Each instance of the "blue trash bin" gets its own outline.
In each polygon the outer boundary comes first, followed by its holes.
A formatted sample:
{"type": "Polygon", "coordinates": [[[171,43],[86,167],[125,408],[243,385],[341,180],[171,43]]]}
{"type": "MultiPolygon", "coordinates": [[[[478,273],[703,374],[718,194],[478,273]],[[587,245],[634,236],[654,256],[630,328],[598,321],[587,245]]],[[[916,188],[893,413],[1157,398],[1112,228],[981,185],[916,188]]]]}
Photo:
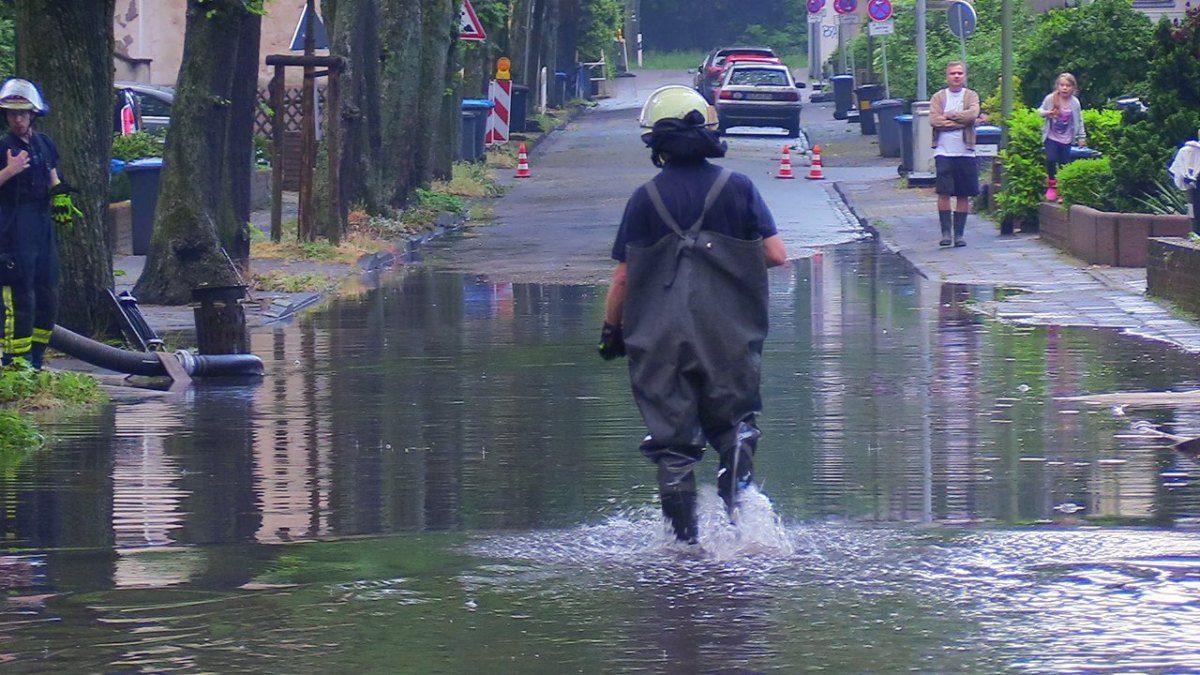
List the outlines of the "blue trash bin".
{"type": "Polygon", "coordinates": [[[160,177],[163,162],[162,158],[144,158],[131,161],[125,164],[124,171],[129,175],[131,200],[131,251],[133,255],[147,255],[149,251],[159,189],[160,177]]]}
{"type": "Polygon", "coordinates": [[[492,101],[487,99],[463,99],[460,107],[462,124],[459,154],[463,161],[475,162],[484,160],[486,150],[485,139],[488,114],[494,105],[492,101]]]}
{"type": "Polygon", "coordinates": [[[907,114],[895,115],[894,120],[898,128],[900,147],[900,163],[898,167],[898,172],[911,172],[913,163],[913,115],[907,114]]]}
{"type": "Polygon", "coordinates": [[[1101,152],[1092,148],[1084,147],[1080,147],[1072,145],[1069,152],[1069,161],[1074,161],[1080,159],[1094,159],[1102,156],[1101,152]]]}
{"type": "Polygon", "coordinates": [[[568,74],[563,71],[556,71],[554,74],[554,83],[550,93],[551,105],[557,108],[561,108],[567,101],[566,95],[568,74]]]}

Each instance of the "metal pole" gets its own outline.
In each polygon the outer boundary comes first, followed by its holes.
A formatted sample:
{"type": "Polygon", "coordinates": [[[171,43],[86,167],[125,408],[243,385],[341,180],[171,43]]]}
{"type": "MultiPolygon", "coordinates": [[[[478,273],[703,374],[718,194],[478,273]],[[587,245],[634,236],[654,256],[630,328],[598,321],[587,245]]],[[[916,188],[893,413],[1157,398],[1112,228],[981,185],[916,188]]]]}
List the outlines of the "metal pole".
{"type": "Polygon", "coordinates": [[[886,36],[881,36],[881,48],[883,72],[883,81],[885,89],[885,98],[891,99],[889,82],[886,41],[886,36]]]}
{"type": "Polygon", "coordinates": [[[839,58],[839,74],[847,74],[847,61],[845,44],[843,26],[840,21],[841,14],[836,14],[835,25],[837,29],[838,50],[839,58]]]}
{"type": "Polygon", "coordinates": [[[916,0],[916,38],[917,60],[917,85],[916,98],[920,101],[928,100],[927,67],[926,34],[926,0],[916,0]]]}
{"type": "MultiPolygon", "coordinates": [[[[1009,120],[1013,109],[1013,80],[1012,18],[1012,0],[1002,0],[1001,33],[1002,68],[1001,82],[1002,104],[1001,112],[1005,120],[1009,120]]],[[[1009,135],[1008,124],[1002,124],[1002,146],[1006,146],[1009,135]]]]}

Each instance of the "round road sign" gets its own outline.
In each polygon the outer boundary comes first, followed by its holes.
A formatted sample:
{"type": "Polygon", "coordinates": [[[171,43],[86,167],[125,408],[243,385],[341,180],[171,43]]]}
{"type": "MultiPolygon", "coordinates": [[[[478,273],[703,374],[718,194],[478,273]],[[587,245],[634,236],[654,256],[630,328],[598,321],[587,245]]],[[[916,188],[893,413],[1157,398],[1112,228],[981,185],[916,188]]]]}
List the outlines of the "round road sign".
{"type": "Polygon", "coordinates": [[[972,5],[964,0],[953,0],[947,10],[948,27],[951,33],[962,39],[970,37],[975,31],[977,20],[977,15],[972,5]]]}
{"type": "Polygon", "coordinates": [[[834,9],[839,14],[851,14],[857,9],[857,0],[834,0],[834,9]]]}
{"type": "Polygon", "coordinates": [[[892,5],[890,0],[870,0],[867,7],[867,11],[872,20],[877,21],[884,21],[890,18],[892,14],[892,5]]]}
{"type": "Polygon", "coordinates": [[[817,13],[823,10],[825,4],[825,0],[807,0],[807,9],[809,13],[817,13]]]}

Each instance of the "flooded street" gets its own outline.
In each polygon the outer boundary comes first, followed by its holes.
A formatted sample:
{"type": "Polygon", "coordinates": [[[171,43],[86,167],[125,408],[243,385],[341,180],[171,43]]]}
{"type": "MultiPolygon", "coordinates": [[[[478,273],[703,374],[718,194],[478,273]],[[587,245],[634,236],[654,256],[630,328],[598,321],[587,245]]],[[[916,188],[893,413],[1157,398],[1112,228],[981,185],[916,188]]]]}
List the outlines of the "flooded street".
{"type": "Polygon", "coordinates": [[[1200,404],[1062,400],[1075,395],[1200,388],[1198,359],[1166,346],[1095,329],[1012,326],[983,319],[973,309],[1003,291],[932,283],[915,274],[904,260],[862,241],[829,248],[771,273],[772,329],[764,357],[764,410],[757,476],[763,491],[738,531],[722,523],[711,456],[702,467],[701,552],[671,545],[658,517],[652,467],[635,450],[642,433],[622,362],[604,363],[593,352],[605,291],[602,286],[491,282],[477,276],[423,269],[402,270],[288,326],[254,335],[253,351],[267,362],[265,380],[143,397],[119,396],[99,414],[47,420],[52,439],[43,451],[6,459],[0,485],[4,541],[0,578],[7,591],[0,645],[5,672],[267,672],[458,673],[487,668],[497,672],[963,672],[1194,671],[1200,669],[1200,640],[1193,631],[1200,601],[1200,541],[1193,533],[1200,502],[1195,462],[1131,426],[1141,420],[1181,436],[1200,436],[1200,404]]]}

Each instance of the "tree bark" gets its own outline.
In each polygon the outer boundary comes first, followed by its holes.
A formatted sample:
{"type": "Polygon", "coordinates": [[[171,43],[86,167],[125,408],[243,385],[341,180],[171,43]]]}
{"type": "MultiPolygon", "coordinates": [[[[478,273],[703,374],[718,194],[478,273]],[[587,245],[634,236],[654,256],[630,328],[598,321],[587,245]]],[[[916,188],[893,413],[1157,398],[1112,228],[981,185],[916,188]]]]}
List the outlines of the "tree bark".
{"type": "Polygon", "coordinates": [[[379,96],[381,103],[381,142],[376,154],[381,194],[388,207],[403,208],[411,192],[420,181],[416,172],[418,152],[421,147],[417,139],[424,131],[420,128],[421,62],[423,13],[422,0],[383,0],[380,4],[380,49],[381,78],[379,84],[379,96]]]}
{"type": "Polygon", "coordinates": [[[103,220],[106,214],[112,138],[113,77],[112,57],[114,46],[112,26],[115,0],[26,0],[14,5],[15,32],[18,37],[17,74],[38,84],[52,112],[36,124],[56,142],[60,155],[59,175],[80,191],[74,201],[84,214],[69,230],[59,228],[57,235],[61,268],[59,323],[72,330],[89,335],[105,329],[111,324],[109,304],[103,293],[113,285],[112,259],[103,220]]]}
{"type": "Polygon", "coordinates": [[[244,271],[249,267],[250,239],[249,224],[251,208],[251,188],[255,166],[254,147],[255,119],[258,94],[258,66],[260,59],[261,15],[253,12],[244,12],[239,32],[230,108],[232,113],[229,127],[227,157],[228,179],[224,182],[229,191],[228,201],[232,210],[231,218],[220,220],[219,235],[234,262],[244,271]]]}
{"type": "Polygon", "coordinates": [[[239,36],[246,10],[241,0],[188,0],[184,49],[164,155],[159,198],[149,254],[135,293],[145,302],[164,304],[184,304],[190,301],[192,288],[237,284],[237,277],[225,256],[220,239],[222,210],[233,216],[224,182],[229,179],[227,149],[239,36]]]}
{"type": "Polygon", "coordinates": [[[435,177],[446,175],[450,171],[443,150],[449,146],[451,140],[446,138],[441,124],[445,108],[444,99],[450,84],[447,77],[448,63],[451,53],[453,22],[457,16],[457,7],[453,0],[422,0],[424,19],[422,33],[418,128],[422,133],[417,134],[417,162],[414,168],[414,184],[425,184],[435,177]]]}

